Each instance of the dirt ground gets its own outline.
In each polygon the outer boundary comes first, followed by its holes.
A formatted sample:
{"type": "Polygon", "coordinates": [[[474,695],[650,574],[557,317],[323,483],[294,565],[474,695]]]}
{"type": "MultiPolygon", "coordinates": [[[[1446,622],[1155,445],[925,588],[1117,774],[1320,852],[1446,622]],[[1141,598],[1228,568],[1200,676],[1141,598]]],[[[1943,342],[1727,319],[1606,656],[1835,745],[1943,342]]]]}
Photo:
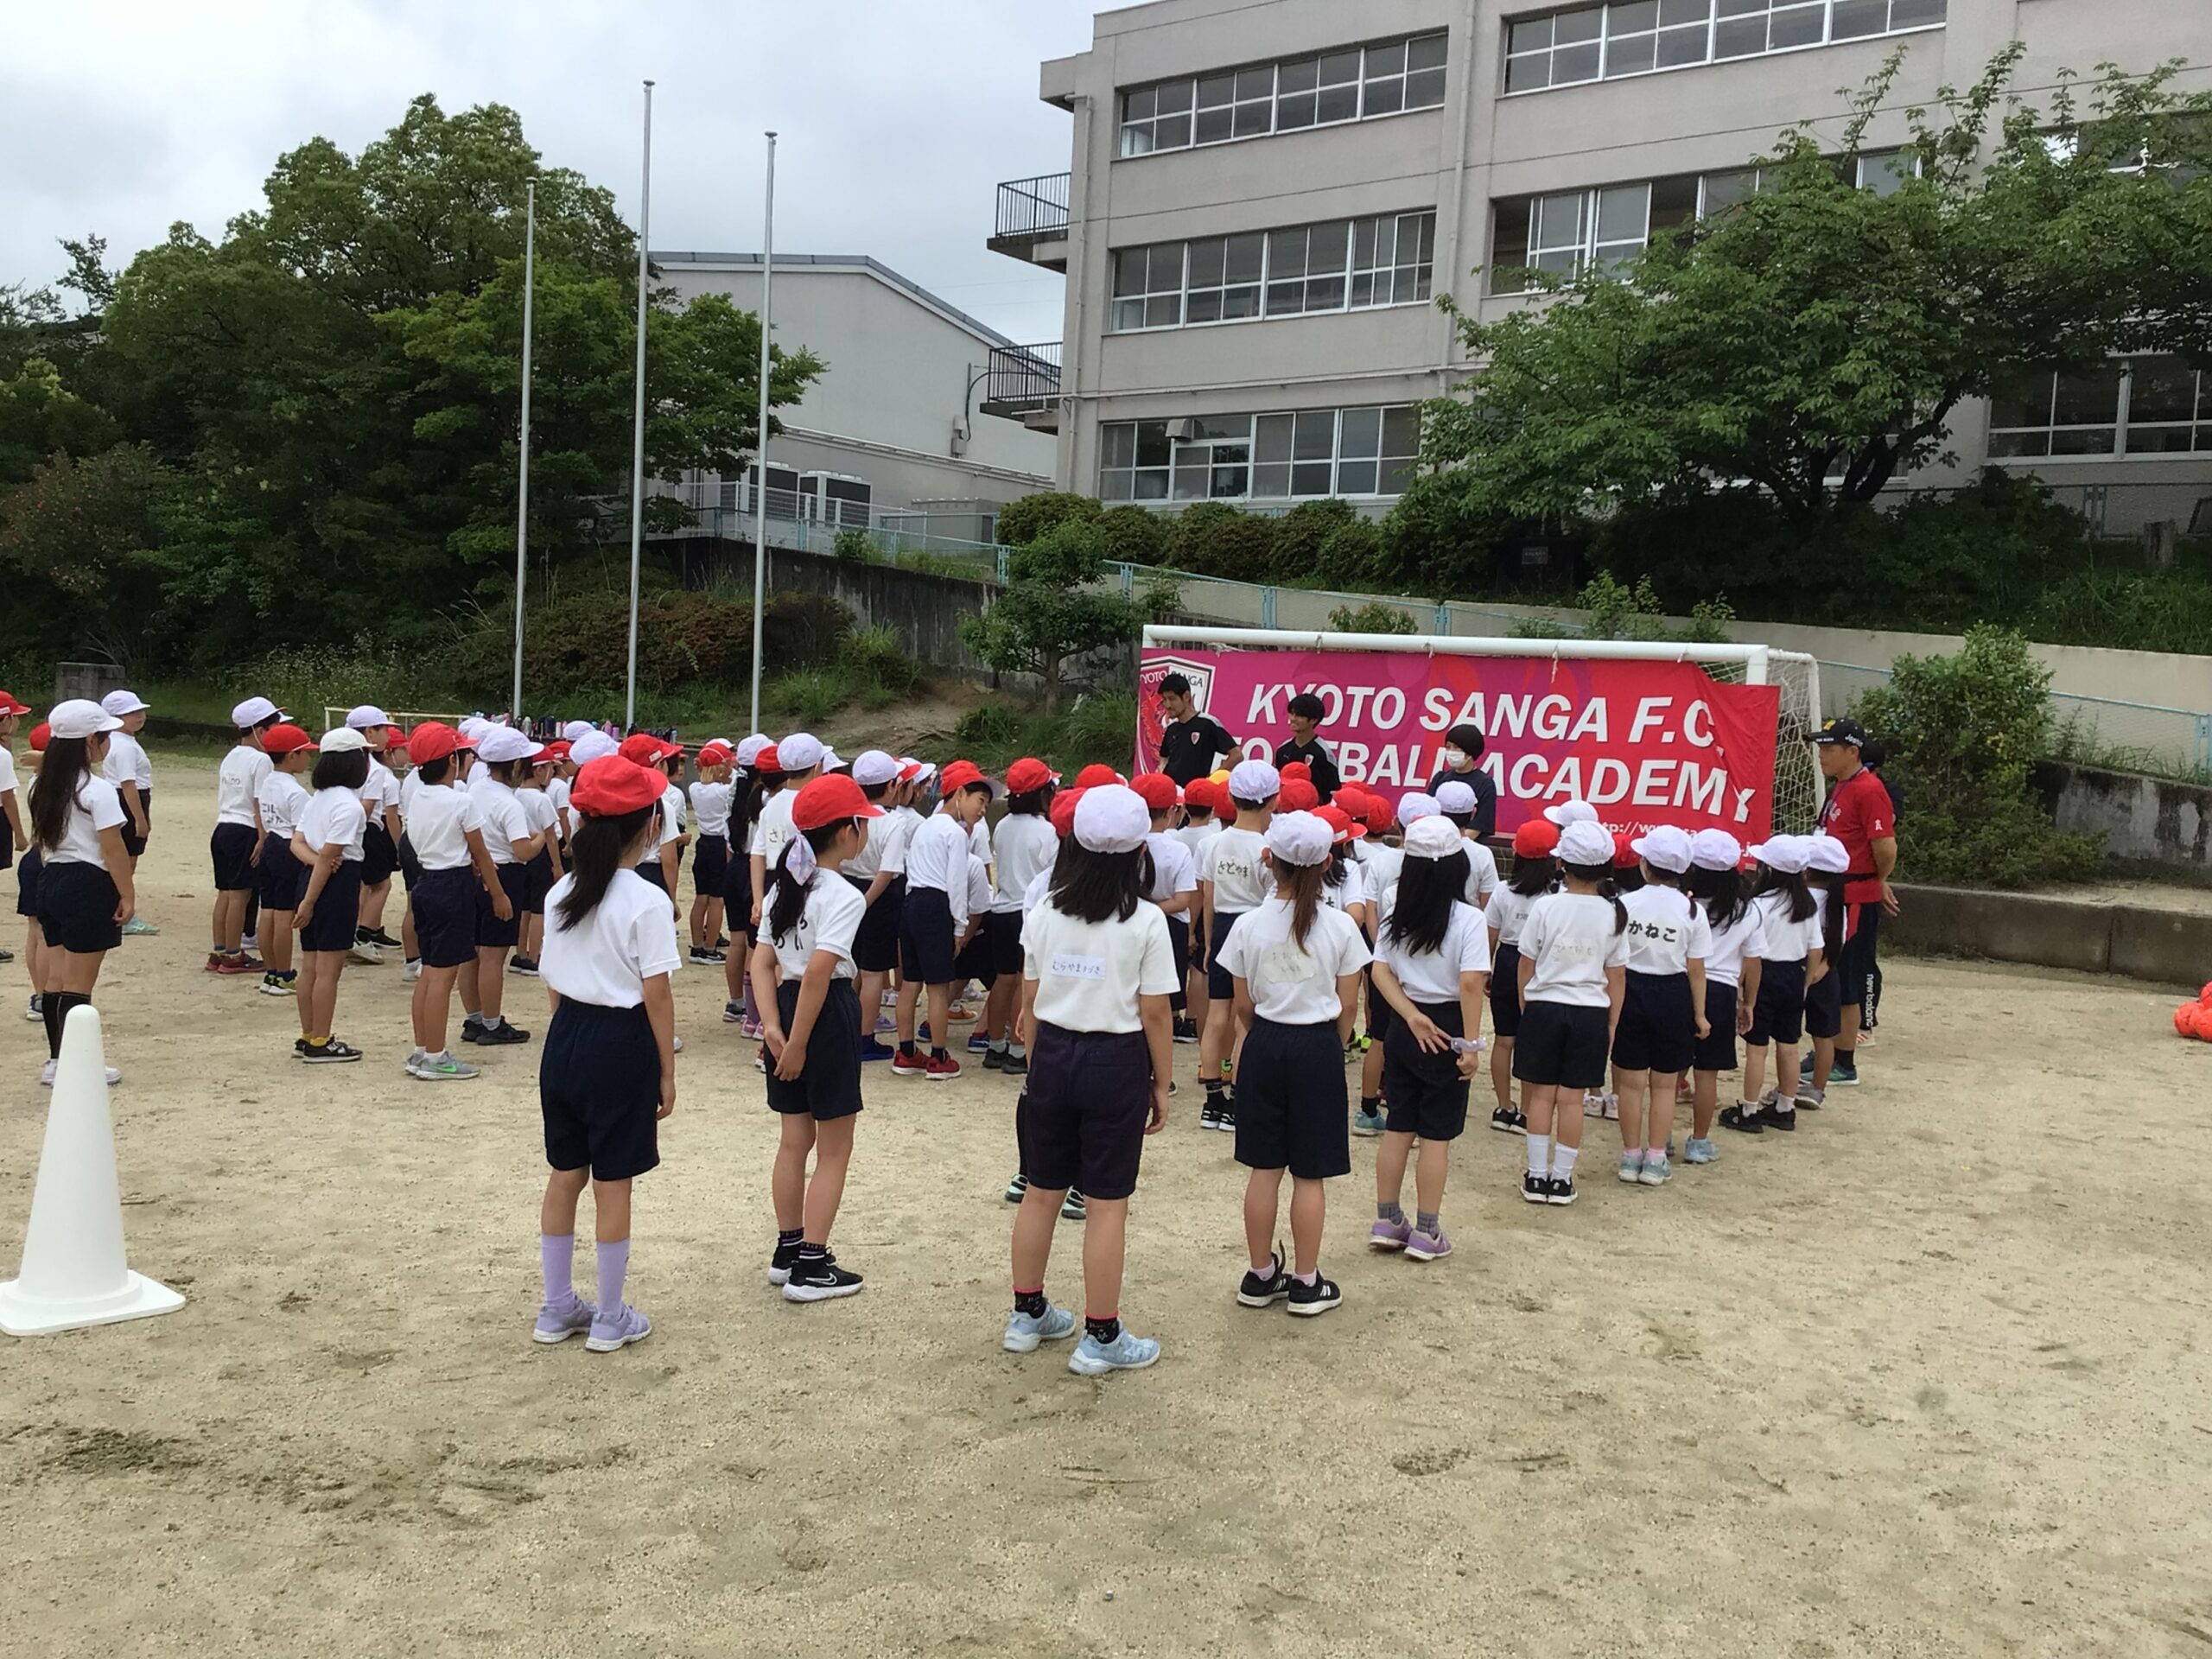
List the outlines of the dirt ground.
{"type": "MultiPolygon", "coordinates": [[[[534,1047],[489,1055],[482,1083],[436,1088],[404,1078],[405,999],[397,965],[347,971],[338,1027],[371,1060],[309,1072],[291,1062],[292,1006],[202,974],[211,772],[160,760],[159,818],[141,906],[165,931],[113,957],[101,988],[132,1265],[186,1291],[181,1313],[0,1350],[0,1653],[29,1655],[384,1654],[2150,1655],[2202,1653],[2212,1640],[2212,1306],[2201,1173],[2212,1166],[2212,1050],[2171,1035],[2171,994],[2120,982],[1898,961],[1866,1077],[1792,1138],[1738,1139],[1661,1192],[1618,1186],[1601,1124],[1578,1207],[1531,1211],[1515,1195],[1521,1142],[1478,1130],[1460,1143],[1446,1208],[1458,1254],[1427,1268],[1365,1252],[1372,1141],[1332,1192],[1327,1268],[1347,1301],[1317,1322],[1239,1309],[1241,1179],[1226,1139],[1195,1130],[1194,1050],[1179,1050],[1178,1119],[1150,1146],[1133,1218],[1126,1316],[1166,1349],[1154,1370],[1092,1382],[1066,1373],[1065,1349],[1003,1354],[1013,1083],[980,1071],[948,1088],[874,1075],[836,1248],[869,1282],[857,1299],[798,1308],[765,1286],[772,1128],[713,969],[678,976],[687,1052],[661,1171],[639,1183],[632,1296],[657,1321],[651,1341],[610,1357],[532,1345],[540,1160],[534,1047]]],[[[30,1195],[45,1109],[20,963],[0,969],[0,1262],[12,1262],[30,1195]]],[[[1077,1228],[1065,1225],[1050,1288],[1080,1307],[1077,1228]]]]}

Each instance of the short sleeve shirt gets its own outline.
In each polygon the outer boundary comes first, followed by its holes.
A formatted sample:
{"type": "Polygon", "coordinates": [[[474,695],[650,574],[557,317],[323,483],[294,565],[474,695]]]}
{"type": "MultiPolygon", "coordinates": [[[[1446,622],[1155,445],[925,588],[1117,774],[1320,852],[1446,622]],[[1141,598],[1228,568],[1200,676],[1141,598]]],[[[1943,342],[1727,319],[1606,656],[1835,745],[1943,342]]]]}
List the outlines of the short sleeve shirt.
{"type": "Polygon", "coordinates": [[[42,858],[47,864],[82,863],[105,868],[105,858],[99,839],[101,831],[123,826],[124,815],[118,789],[104,779],[88,775],[80,783],[79,792],[64,818],[62,834],[55,845],[44,850],[42,858]]]}
{"type": "Polygon", "coordinates": [[[1198,713],[1184,721],[1167,725],[1161,733],[1159,753],[1161,770],[1179,786],[1213,772],[1216,758],[1236,753],[1236,741],[1227,730],[1211,716],[1198,713]]]}
{"type": "Polygon", "coordinates": [[[1318,909],[1302,948],[1292,937],[1296,906],[1288,899],[1270,899],[1241,921],[1221,949],[1220,964],[1248,984],[1256,1016],[1276,1024],[1300,1026],[1333,1024],[1341,1015],[1338,979],[1363,970],[1372,958],[1357,925],[1341,911],[1325,905],[1318,909]]]}
{"type": "Polygon", "coordinates": [[[1458,1003],[1462,974],[1489,972],[1491,963],[1487,928],[1479,912],[1463,903],[1454,901],[1441,945],[1434,951],[1415,952],[1408,943],[1392,940],[1388,925],[1379,929],[1376,957],[1389,967],[1408,997],[1421,1004],[1458,1003]]]}
{"type": "Polygon", "coordinates": [[[1179,988],[1166,918],[1156,906],[1140,904],[1130,918],[1090,923],[1063,912],[1049,896],[1025,919],[1022,936],[1026,978],[1038,982],[1033,1006],[1037,1020],[1066,1030],[1093,1033],[1130,1033],[1141,1029],[1141,995],[1170,995],[1179,988]]]}
{"type": "Polygon", "coordinates": [[[1890,792],[1878,776],[1864,767],[1836,785],[1821,813],[1819,827],[1844,844],[1850,856],[1849,873],[1854,878],[1847,883],[1844,899],[1852,905],[1880,901],[1881,890],[1870,844],[1875,840],[1892,838],[1896,834],[1890,792]]]}
{"type": "Polygon", "coordinates": [[[817,952],[829,952],[837,958],[832,978],[850,980],[856,972],[851,950],[867,907],[861,892],[839,875],[818,870],[809,884],[800,918],[790,932],[770,939],[784,980],[801,980],[817,952]]]}
{"type": "Polygon", "coordinates": [[[300,814],[296,830],[304,839],[310,852],[319,854],[332,844],[342,844],[344,861],[358,861],[363,857],[363,836],[368,821],[365,810],[353,789],[333,787],[315,791],[300,814]]]}
{"type": "Polygon", "coordinates": [[[543,982],[563,998],[601,1007],[634,1007],[643,1003],[645,980],[678,971],[683,965],[668,897],[632,870],[618,870],[592,914],[573,927],[562,925],[558,907],[575,885],[574,874],[564,874],[550,889],[545,903],[545,932],[538,965],[543,982]]]}

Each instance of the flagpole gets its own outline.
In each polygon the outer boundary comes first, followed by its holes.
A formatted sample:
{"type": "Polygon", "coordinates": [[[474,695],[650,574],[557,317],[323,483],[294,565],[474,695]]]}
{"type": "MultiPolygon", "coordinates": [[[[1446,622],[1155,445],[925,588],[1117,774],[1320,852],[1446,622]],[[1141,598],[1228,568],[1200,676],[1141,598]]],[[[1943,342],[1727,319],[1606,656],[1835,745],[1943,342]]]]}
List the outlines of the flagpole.
{"type": "Polygon", "coordinates": [[[638,250],[638,288],[629,604],[627,681],[625,729],[635,728],[639,616],[644,488],[648,255],[652,79],[644,81],[643,155],[638,250]]]}
{"type": "Polygon", "coordinates": [[[766,132],[766,182],[762,262],[763,282],[760,317],[760,350],[758,419],[755,458],[755,519],[756,543],[753,634],[750,730],[760,731],[760,697],[766,560],[766,545],[767,484],[766,448],[769,431],[772,354],[772,302],[776,132],[766,132]]]}
{"type": "Polygon", "coordinates": [[[522,717],[530,452],[534,281],[534,183],[526,186],[525,275],[521,371],[520,435],[515,598],[515,646],[511,716],[519,723],[522,717]]]}

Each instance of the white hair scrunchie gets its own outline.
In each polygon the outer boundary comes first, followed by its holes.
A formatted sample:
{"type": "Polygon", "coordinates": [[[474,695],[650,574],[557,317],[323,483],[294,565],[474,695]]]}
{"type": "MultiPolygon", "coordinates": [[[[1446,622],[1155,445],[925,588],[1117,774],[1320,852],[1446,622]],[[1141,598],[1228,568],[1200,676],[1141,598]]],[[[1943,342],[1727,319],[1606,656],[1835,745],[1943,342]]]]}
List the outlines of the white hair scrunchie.
{"type": "Polygon", "coordinates": [[[807,884],[817,872],[819,866],[811,843],[804,834],[798,834],[787,845],[785,855],[785,867],[793,880],[801,886],[807,884]]]}

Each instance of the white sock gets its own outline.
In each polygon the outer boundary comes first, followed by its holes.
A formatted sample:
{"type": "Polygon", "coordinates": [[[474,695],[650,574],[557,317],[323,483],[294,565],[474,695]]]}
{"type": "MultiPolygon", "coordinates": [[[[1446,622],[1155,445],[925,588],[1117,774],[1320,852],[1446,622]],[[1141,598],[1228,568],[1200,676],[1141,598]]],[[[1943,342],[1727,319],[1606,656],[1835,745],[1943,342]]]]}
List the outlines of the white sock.
{"type": "Polygon", "coordinates": [[[1540,1179],[1548,1177],[1552,1141],[1551,1136],[1531,1134],[1527,1138],[1528,1172],[1540,1179]]]}
{"type": "Polygon", "coordinates": [[[1560,1145],[1554,1148],[1552,1174],[1557,1178],[1571,1178],[1580,1148],[1560,1145]]]}
{"type": "Polygon", "coordinates": [[[503,1022],[503,1016],[483,1015],[480,1020],[486,1029],[497,1029],[503,1022]]]}
{"type": "Polygon", "coordinates": [[[409,1063],[412,1065],[419,1064],[428,1057],[428,1052],[425,1047],[417,1045],[411,1052],[409,1063]]]}

